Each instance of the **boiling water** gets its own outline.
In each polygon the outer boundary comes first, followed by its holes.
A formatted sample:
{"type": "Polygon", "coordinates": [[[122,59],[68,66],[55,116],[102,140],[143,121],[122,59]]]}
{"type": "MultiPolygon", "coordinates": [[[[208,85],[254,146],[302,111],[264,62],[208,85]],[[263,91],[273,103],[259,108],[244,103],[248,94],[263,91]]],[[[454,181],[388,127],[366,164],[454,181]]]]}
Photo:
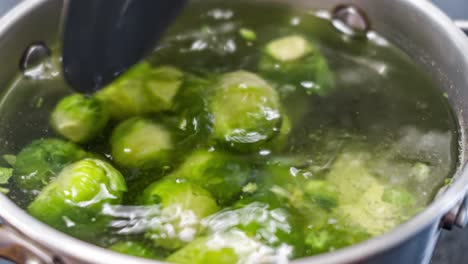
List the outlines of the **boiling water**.
{"type": "MultiPolygon", "coordinates": [[[[339,33],[328,20],[318,17],[315,11],[304,11],[290,10],[281,6],[229,2],[221,4],[193,4],[174,24],[148,60],[155,65],[173,65],[185,71],[202,76],[233,71],[241,69],[257,72],[258,59],[265,44],[276,38],[295,33],[314,37],[328,61],[335,80],[335,88],[328,96],[316,96],[308,79],[297,85],[285,83],[280,84],[283,104],[293,123],[293,129],[286,150],[277,156],[301,156],[309,171],[319,178],[330,177],[330,171],[340,166],[351,166],[346,170],[353,174],[353,166],[364,162],[373,175],[388,186],[406,188],[415,196],[416,204],[411,212],[400,220],[405,220],[427,205],[454,170],[457,159],[457,127],[446,98],[427,74],[398,49],[376,34],[371,39],[355,38],[339,33]],[[244,28],[256,31],[256,40],[245,40],[238,32],[244,28]]],[[[52,74],[43,78],[39,75],[33,78],[20,75],[4,93],[0,107],[0,154],[15,154],[34,139],[56,136],[49,126],[49,116],[57,101],[72,92],[63,81],[52,74]]],[[[105,247],[119,240],[133,238],[141,239],[143,230],[154,224],[150,219],[160,219],[160,210],[156,207],[146,208],[129,205],[124,207],[107,207],[104,213],[119,220],[106,236],[87,240],[105,247]]],[[[382,226],[369,232],[376,235],[383,233],[402,221],[387,222],[371,216],[366,224],[382,226]]],[[[12,200],[25,207],[19,191],[12,189],[9,195],[12,200]]],[[[267,150],[260,150],[258,156],[276,158],[267,150]]],[[[168,252],[161,249],[160,256],[164,257],[168,252]]],[[[91,150],[96,150],[96,146],[84,146],[91,150]]]]}

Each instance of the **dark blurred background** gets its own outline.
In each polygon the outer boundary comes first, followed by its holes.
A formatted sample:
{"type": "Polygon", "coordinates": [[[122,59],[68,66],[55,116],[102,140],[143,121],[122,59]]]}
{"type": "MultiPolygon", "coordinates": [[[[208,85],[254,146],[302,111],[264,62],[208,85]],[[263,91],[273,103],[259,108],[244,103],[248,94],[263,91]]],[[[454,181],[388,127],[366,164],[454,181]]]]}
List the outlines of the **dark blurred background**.
{"type": "MultiPolygon", "coordinates": [[[[468,229],[462,230],[456,228],[450,232],[443,230],[442,236],[438,245],[431,264],[461,264],[468,263],[468,229]]],[[[468,0],[433,0],[434,3],[440,7],[454,19],[468,19],[468,0]]],[[[8,10],[17,3],[21,1],[17,0],[0,0],[0,15],[8,10]]],[[[7,263],[0,260],[0,264],[7,263]]],[[[424,1],[422,0],[413,0],[416,1],[424,1]]]]}
{"type": "MultiPolygon", "coordinates": [[[[439,6],[454,19],[468,19],[468,0],[433,0],[432,2],[439,6]]],[[[415,1],[419,1],[421,0],[417,0],[415,1]]]]}

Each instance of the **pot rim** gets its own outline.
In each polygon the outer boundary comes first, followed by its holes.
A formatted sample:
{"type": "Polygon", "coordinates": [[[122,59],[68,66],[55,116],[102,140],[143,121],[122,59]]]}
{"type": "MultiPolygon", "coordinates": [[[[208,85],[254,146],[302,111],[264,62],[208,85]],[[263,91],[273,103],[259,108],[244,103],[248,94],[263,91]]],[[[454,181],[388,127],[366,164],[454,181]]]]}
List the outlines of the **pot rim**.
{"type": "MultiPolygon", "coordinates": [[[[292,263],[301,264],[309,263],[322,264],[357,262],[396,246],[440,219],[441,216],[449,211],[460,201],[465,197],[468,189],[468,169],[466,164],[461,164],[454,176],[455,180],[447,190],[424,210],[408,221],[391,230],[387,233],[352,246],[333,252],[291,261],[292,263]]],[[[158,261],[150,260],[117,253],[74,238],[52,228],[29,215],[4,195],[0,193],[0,218],[29,238],[45,246],[57,251],[59,258],[63,254],[77,260],[85,261],[91,263],[139,263],[144,264],[165,263],[158,261]]],[[[428,1],[416,1],[404,0],[412,5],[415,11],[423,13],[441,27],[445,29],[446,39],[451,39],[457,48],[456,52],[463,56],[468,66],[468,42],[465,35],[455,27],[454,23],[441,11],[428,1]]],[[[20,3],[3,16],[0,20],[0,36],[7,34],[17,21],[22,19],[38,6],[50,0],[29,0],[20,3]]],[[[459,129],[461,142],[464,142],[465,137],[463,129],[459,129]]]]}

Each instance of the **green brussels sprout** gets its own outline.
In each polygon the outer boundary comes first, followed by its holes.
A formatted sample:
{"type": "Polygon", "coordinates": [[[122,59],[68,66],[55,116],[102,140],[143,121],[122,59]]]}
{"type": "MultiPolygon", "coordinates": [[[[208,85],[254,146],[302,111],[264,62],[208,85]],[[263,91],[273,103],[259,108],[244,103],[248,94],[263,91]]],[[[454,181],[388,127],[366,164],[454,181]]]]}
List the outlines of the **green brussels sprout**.
{"type": "Polygon", "coordinates": [[[135,117],[125,121],[116,127],[113,132],[111,138],[111,152],[114,160],[119,166],[134,168],[144,168],[161,167],[169,163],[172,157],[173,151],[173,139],[170,131],[163,125],[145,118],[135,117]]]}
{"type": "Polygon", "coordinates": [[[174,98],[183,82],[183,73],[174,67],[164,66],[156,68],[152,68],[148,63],[144,62],[135,66],[112,83],[96,94],[96,95],[108,108],[113,119],[123,119],[134,116],[150,113],[155,113],[168,110],[172,107],[174,98]]]}
{"type": "Polygon", "coordinates": [[[326,59],[320,52],[315,44],[308,40],[304,37],[299,35],[291,35],[274,40],[267,44],[259,63],[259,71],[267,78],[280,83],[286,83],[301,87],[305,89],[307,93],[314,93],[322,96],[328,94],[333,85],[333,78],[326,59]]]}
{"type": "Polygon", "coordinates": [[[417,181],[422,182],[430,178],[431,168],[427,165],[423,163],[419,162],[418,162],[413,165],[413,166],[410,173],[410,177],[414,177],[417,181]]]}
{"type": "Polygon", "coordinates": [[[415,205],[415,199],[413,195],[407,191],[401,188],[385,188],[384,192],[382,196],[382,201],[396,205],[402,207],[415,205]]]}
{"type": "Polygon", "coordinates": [[[161,256],[160,252],[156,250],[141,242],[129,241],[121,241],[114,244],[110,247],[109,248],[110,250],[124,254],[140,257],[145,258],[161,260],[163,259],[161,256]]]}
{"type": "Polygon", "coordinates": [[[163,224],[154,226],[147,232],[145,236],[153,241],[155,245],[171,250],[180,248],[189,242],[193,240],[200,230],[199,225],[201,219],[219,210],[216,202],[208,191],[194,184],[187,181],[176,179],[166,179],[155,182],[144,190],[140,199],[140,203],[145,205],[160,204],[162,209],[161,220],[163,224]]]}
{"type": "Polygon", "coordinates": [[[211,111],[213,118],[213,135],[216,140],[240,151],[251,151],[257,148],[277,135],[282,124],[282,118],[281,107],[277,93],[268,83],[254,74],[244,71],[239,71],[223,75],[214,92],[210,106],[211,111]]]}
{"type": "Polygon", "coordinates": [[[329,182],[322,180],[310,180],[305,183],[304,190],[305,194],[308,199],[322,208],[328,210],[330,210],[338,206],[338,198],[339,194],[337,188],[329,182]]]}
{"type": "Polygon", "coordinates": [[[293,156],[292,157],[288,156],[284,157],[282,156],[278,157],[273,157],[269,159],[266,163],[264,167],[260,178],[259,179],[260,185],[270,189],[273,186],[281,186],[286,188],[290,188],[287,186],[298,186],[302,188],[306,180],[310,178],[310,173],[306,169],[307,164],[305,159],[293,156]]]}
{"type": "Polygon", "coordinates": [[[187,75],[186,79],[180,91],[174,101],[174,105],[173,109],[177,114],[178,121],[177,123],[177,127],[183,134],[185,138],[185,141],[190,141],[191,145],[199,145],[205,142],[212,130],[212,120],[208,105],[208,97],[213,80],[201,78],[191,75],[187,75]]]}
{"type": "Polygon", "coordinates": [[[101,214],[102,209],[105,204],[120,204],[123,194],[127,189],[125,181],[120,172],[115,169],[109,164],[100,160],[87,158],[74,163],[64,168],[59,174],[55,180],[45,187],[42,191],[28,207],[28,212],[33,216],[55,228],[79,237],[94,236],[98,232],[104,231],[107,225],[109,220],[101,214]]]}
{"type": "Polygon", "coordinates": [[[342,248],[353,245],[368,239],[371,237],[365,230],[359,227],[346,224],[346,221],[341,220],[331,217],[327,223],[323,225],[309,225],[305,232],[306,235],[305,242],[308,254],[316,254],[330,252],[342,248]]]}
{"type": "Polygon", "coordinates": [[[220,204],[226,204],[233,200],[237,194],[241,192],[243,187],[251,175],[251,171],[248,164],[245,161],[235,157],[226,153],[215,152],[211,152],[204,150],[199,150],[191,154],[180,167],[177,171],[176,171],[170,176],[176,178],[185,179],[198,185],[209,191],[218,202],[220,204]]]}
{"type": "Polygon", "coordinates": [[[275,197],[270,195],[258,194],[238,201],[230,208],[225,209],[204,219],[203,224],[206,229],[205,233],[213,234],[229,232],[233,230],[240,230],[250,237],[254,238],[264,244],[274,248],[284,245],[291,247],[291,253],[295,256],[301,256],[304,252],[304,239],[302,234],[303,228],[301,220],[293,210],[288,208],[275,197]]]}
{"type": "Polygon", "coordinates": [[[338,205],[338,200],[339,194],[336,188],[332,183],[322,180],[314,179],[312,174],[307,167],[306,161],[295,157],[284,157],[280,158],[274,158],[268,162],[257,178],[258,185],[261,189],[254,195],[256,199],[265,202],[273,201],[277,200],[281,207],[288,206],[292,208],[308,219],[312,218],[317,222],[324,222],[328,216],[338,205]]]}
{"type": "Polygon", "coordinates": [[[270,247],[260,242],[254,238],[239,230],[232,230],[228,232],[218,233],[203,237],[198,238],[181,249],[169,256],[166,260],[173,263],[190,264],[218,264],[255,263],[287,263],[292,256],[291,248],[287,245],[282,245],[278,247],[270,247]]]}
{"type": "Polygon", "coordinates": [[[336,158],[327,176],[327,180],[331,182],[336,186],[338,193],[338,206],[335,210],[336,213],[346,219],[349,223],[360,227],[368,233],[374,236],[379,235],[393,228],[414,214],[413,200],[409,194],[399,191],[386,188],[385,184],[379,181],[372,173],[368,166],[369,162],[373,160],[373,156],[368,152],[352,150],[346,150],[336,158]]]}
{"type": "Polygon", "coordinates": [[[232,232],[234,233],[216,235],[208,237],[204,237],[198,238],[176,252],[169,256],[166,260],[172,263],[189,264],[232,264],[241,263],[238,261],[242,258],[242,254],[246,255],[256,249],[248,249],[247,246],[255,246],[259,243],[249,237],[241,234],[232,232]]]}
{"type": "Polygon", "coordinates": [[[19,188],[24,192],[34,196],[45,186],[66,166],[74,162],[84,158],[89,154],[73,143],[57,139],[43,139],[34,141],[30,144],[21,150],[17,156],[14,168],[14,175],[12,179],[19,188]]]}
{"type": "Polygon", "coordinates": [[[51,124],[55,131],[66,138],[74,142],[83,143],[93,139],[100,133],[103,131],[109,119],[109,113],[101,101],[93,97],[89,97],[79,94],[74,94],[64,98],[58,103],[51,116],[51,124]]]}

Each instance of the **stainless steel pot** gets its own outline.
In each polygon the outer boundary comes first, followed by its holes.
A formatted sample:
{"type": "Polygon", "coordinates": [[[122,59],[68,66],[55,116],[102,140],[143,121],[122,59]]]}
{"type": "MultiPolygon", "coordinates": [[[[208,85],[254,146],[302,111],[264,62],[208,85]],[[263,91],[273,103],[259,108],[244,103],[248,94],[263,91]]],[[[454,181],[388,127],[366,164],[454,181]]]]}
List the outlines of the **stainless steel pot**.
{"type": "MultiPolygon", "coordinates": [[[[371,263],[387,264],[402,263],[428,263],[442,227],[465,226],[468,221],[468,212],[466,199],[468,188],[468,173],[466,152],[468,147],[468,124],[465,123],[468,118],[468,40],[449,18],[427,1],[423,0],[280,0],[256,0],[261,1],[280,2],[299,7],[332,9],[344,2],[358,7],[365,12],[374,30],[380,33],[407,53],[428,72],[432,75],[435,82],[447,93],[457,118],[460,131],[460,160],[453,184],[441,193],[429,207],[411,220],[384,235],[336,252],[298,260],[292,263],[332,264],[371,263]]],[[[59,232],[36,220],[18,207],[5,196],[0,194],[0,217],[6,224],[0,227],[0,255],[21,263],[156,263],[158,262],[118,254],[78,240],[59,232]]],[[[23,2],[0,20],[0,87],[6,87],[19,71],[16,67],[25,49],[33,42],[42,41],[52,45],[58,36],[60,16],[64,0],[30,0],[23,2]]]]}

